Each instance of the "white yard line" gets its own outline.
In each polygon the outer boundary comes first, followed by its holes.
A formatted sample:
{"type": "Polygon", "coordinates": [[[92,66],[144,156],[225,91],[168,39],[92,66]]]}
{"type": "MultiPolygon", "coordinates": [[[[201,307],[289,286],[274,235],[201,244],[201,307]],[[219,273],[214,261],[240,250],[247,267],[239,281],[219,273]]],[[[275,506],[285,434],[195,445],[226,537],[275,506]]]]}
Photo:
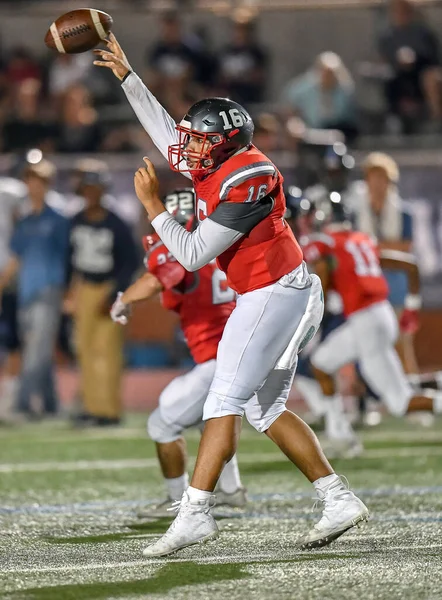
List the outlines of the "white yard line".
{"type": "MultiPolygon", "coordinates": [[[[166,563],[177,562],[189,562],[189,560],[198,564],[219,564],[231,562],[242,564],[246,564],[258,562],[284,562],[291,559],[295,560],[299,556],[309,556],[306,552],[299,551],[288,552],[286,557],[275,557],[275,553],[270,553],[251,555],[247,557],[242,557],[238,555],[213,556],[202,558],[192,558],[188,556],[181,558],[169,557],[171,558],[160,558],[147,560],[143,559],[133,561],[105,563],[92,563],[81,565],[47,566],[26,568],[15,567],[5,568],[2,569],[2,574],[14,573],[29,574],[55,573],[96,570],[128,568],[157,565],[161,566],[166,563]]],[[[392,551],[424,550],[437,549],[442,549],[442,544],[433,544],[419,545],[403,544],[405,545],[389,546],[379,551],[373,551],[372,549],[362,550],[336,551],[328,549],[322,552],[331,555],[330,560],[335,558],[339,559],[341,555],[345,555],[352,553],[364,555],[388,553],[392,551]]]]}
{"type": "MultiPolygon", "coordinates": [[[[58,429],[47,436],[47,430],[39,432],[38,435],[32,435],[37,432],[30,429],[29,436],[25,438],[26,442],[33,441],[37,441],[42,444],[52,444],[56,443],[77,442],[81,443],[90,441],[128,439],[139,440],[148,439],[147,435],[142,427],[123,428],[112,428],[104,430],[90,429],[86,429],[79,431],[68,429],[62,432],[58,429]]],[[[380,441],[394,442],[398,441],[411,442],[417,442],[421,441],[430,442],[442,442],[442,434],[437,431],[428,431],[417,426],[416,429],[407,431],[395,431],[387,430],[365,429],[362,433],[362,439],[368,442],[380,441]]],[[[241,434],[241,438],[249,440],[258,438],[258,434],[250,429],[244,428],[241,434]]],[[[191,430],[186,435],[186,439],[198,440],[200,436],[199,432],[191,430]]],[[[16,437],[12,437],[12,432],[6,431],[5,439],[10,438],[16,440],[16,437]]]]}
{"type": "MultiPolygon", "coordinates": [[[[0,463],[0,473],[37,472],[66,471],[109,470],[157,468],[158,464],[157,458],[145,458],[147,459],[93,460],[63,461],[56,461],[28,463],[0,463]]],[[[417,446],[398,448],[391,448],[369,449],[365,450],[362,456],[363,459],[395,458],[408,458],[426,456],[437,456],[442,455],[442,444],[440,447],[422,446],[417,446]]],[[[244,453],[240,451],[238,455],[240,464],[279,462],[288,460],[280,453],[273,452],[265,453],[244,453]]],[[[190,457],[191,462],[197,457],[190,457]]]]}

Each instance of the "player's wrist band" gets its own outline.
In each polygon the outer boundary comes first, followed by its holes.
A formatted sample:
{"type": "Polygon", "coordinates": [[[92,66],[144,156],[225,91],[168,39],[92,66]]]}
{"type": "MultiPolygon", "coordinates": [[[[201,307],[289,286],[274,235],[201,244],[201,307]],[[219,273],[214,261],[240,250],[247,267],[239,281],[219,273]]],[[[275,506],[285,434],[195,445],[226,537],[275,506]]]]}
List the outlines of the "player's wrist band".
{"type": "Polygon", "coordinates": [[[134,71],[130,70],[124,75],[124,76],[121,81],[121,83],[124,83],[129,76],[134,71]]]}
{"type": "Polygon", "coordinates": [[[404,306],[406,309],[411,310],[419,310],[422,306],[422,300],[420,295],[416,294],[408,294],[405,299],[404,306]]]}

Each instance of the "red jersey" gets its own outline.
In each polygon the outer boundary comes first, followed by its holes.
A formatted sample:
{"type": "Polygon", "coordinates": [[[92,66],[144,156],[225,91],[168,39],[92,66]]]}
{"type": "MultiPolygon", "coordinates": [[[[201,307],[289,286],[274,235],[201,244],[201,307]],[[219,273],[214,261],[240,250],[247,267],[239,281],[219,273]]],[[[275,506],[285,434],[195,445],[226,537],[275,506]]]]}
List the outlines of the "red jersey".
{"type": "Polygon", "coordinates": [[[350,315],[373,304],[387,299],[389,292],[387,281],[382,273],[379,257],[379,249],[372,238],[361,232],[341,229],[311,236],[303,248],[306,262],[314,262],[320,258],[332,258],[333,267],[331,273],[331,288],[340,294],[343,301],[345,317],[350,315]]]}
{"type": "Polygon", "coordinates": [[[218,267],[226,274],[228,285],[240,294],[272,284],[288,273],[297,268],[302,262],[302,252],[290,228],[284,219],[286,205],[283,190],[283,178],[273,163],[254,146],[247,150],[239,153],[222,163],[213,173],[192,177],[197,199],[197,216],[200,221],[212,214],[220,203],[242,203],[253,202],[269,194],[274,200],[272,211],[263,219],[246,235],[220,255],[217,260],[218,267]]]}
{"type": "Polygon", "coordinates": [[[179,314],[182,328],[190,351],[196,363],[201,363],[216,358],[217,350],[226,322],[235,306],[235,292],[228,287],[225,274],[221,272],[213,262],[192,273],[187,271],[175,259],[157,236],[150,236],[159,239],[146,255],[145,263],[147,270],[158,278],[164,289],[161,295],[162,304],[166,309],[175,311],[179,314]]]}

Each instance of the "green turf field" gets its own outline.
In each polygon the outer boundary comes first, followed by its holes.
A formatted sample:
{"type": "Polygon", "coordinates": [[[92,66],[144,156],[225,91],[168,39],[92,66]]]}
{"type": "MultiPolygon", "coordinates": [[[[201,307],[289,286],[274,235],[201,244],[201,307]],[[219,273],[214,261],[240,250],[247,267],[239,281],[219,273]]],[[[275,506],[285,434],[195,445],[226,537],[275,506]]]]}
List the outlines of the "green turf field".
{"type": "MultiPolygon", "coordinates": [[[[144,560],[140,550],[167,527],[167,520],[139,521],[136,511],[164,494],[152,446],[145,438],[143,417],[133,416],[124,428],[105,431],[72,431],[63,422],[0,430],[0,597],[13,599],[84,600],[107,599],[275,599],[288,600],[383,599],[426,600],[442,598],[442,445],[441,420],[429,429],[391,421],[364,433],[366,453],[362,459],[334,461],[335,470],[345,474],[372,511],[372,520],[360,529],[354,529],[326,549],[300,553],[294,544],[313,522],[311,488],[266,438],[245,428],[239,454],[242,475],[250,495],[250,504],[245,511],[219,510],[221,537],[218,541],[183,550],[171,558],[144,560]]],[[[194,457],[197,445],[196,433],[189,435],[189,452],[194,457]]]]}

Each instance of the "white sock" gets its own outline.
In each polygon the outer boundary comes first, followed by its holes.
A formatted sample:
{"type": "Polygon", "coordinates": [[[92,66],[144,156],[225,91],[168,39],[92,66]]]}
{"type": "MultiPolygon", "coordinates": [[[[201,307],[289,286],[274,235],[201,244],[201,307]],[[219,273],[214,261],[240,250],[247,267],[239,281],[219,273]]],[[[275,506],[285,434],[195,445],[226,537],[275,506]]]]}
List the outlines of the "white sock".
{"type": "Polygon", "coordinates": [[[309,409],[315,416],[319,417],[323,416],[326,410],[324,397],[319,384],[316,380],[303,376],[299,376],[297,375],[295,379],[295,386],[303,397],[309,409]]]}
{"type": "Polygon", "coordinates": [[[0,402],[2,411],[6,412],[14,410],[19,386],[19,378],[15,376],[4,376],[1,382],[0,391],[0,402]]]}
{"type": "Polygon", "coordinates": [[[342,441],[354,439],[356,436],[347,416],[344,411],[343,399],[341,394],[335,394],[334,396],[326,398],[325,427],[325,432],[327,437],[332,440],[342,440],[342,441]]]}
{"type": "Polygon", "coordinates": [[[432,410],[433,414],[440,414],[442,411],[442,392],[439,390],[435,390],[428,388],[421,390],[421,395],[430,398],[432,401],[432,410]]]}
{"type": "Polygon", "coordinates": [[[220,476],[219,481],[219,486],[222,491],[228,494],[231,494],[237,491],[241,487],[241,483],[236,453],[231,460],[226,464],[220,476]]]}
{"type": "Polygon", "coordinates": [[[189,483],[189,479],[187,471],[181,476],[174,478],[165,479],[166,489],[167,489],[168,497],[175,501],[180,500],[189,483]]]}
{"type": "Polygon", "coordinates": [[[186,491],[189,497],[190,502],[199,502],[207,500],[212,496],[212,492],[203,490],[200,490],[191,486],[189,486],[186,491]]]}
{"type": "Polygon", "coordinates": [[[317,492],[325,493],[325,491],[329,488],[331,484],[335,483],[336,481],[340,481],[340,477],[334,473],[327,476],[323,477],[322,477],[313,482],[314,487],[317,492]]]}
{"type": "Polygon", "coordinates": [[[1,383],[0,394],[8,396],[15,395],[17,391],[19,383],[19,378],[16,376],[3,376],[1,383]]]}

